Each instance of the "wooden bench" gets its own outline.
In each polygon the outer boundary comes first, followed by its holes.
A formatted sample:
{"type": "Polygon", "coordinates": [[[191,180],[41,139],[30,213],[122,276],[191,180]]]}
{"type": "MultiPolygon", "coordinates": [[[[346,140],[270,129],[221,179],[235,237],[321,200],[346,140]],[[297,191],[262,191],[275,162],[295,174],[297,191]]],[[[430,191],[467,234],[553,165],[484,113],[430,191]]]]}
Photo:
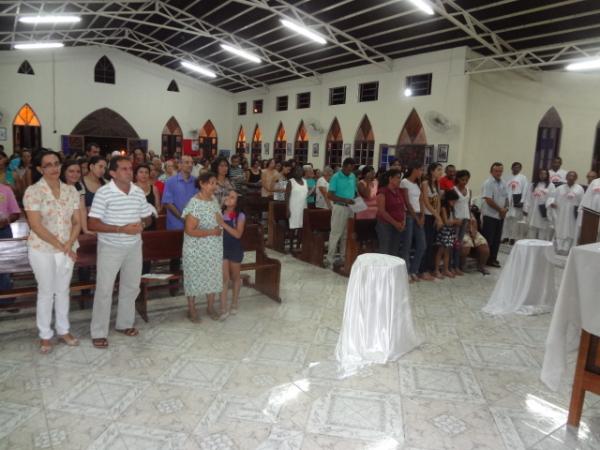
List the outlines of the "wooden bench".
{"type": "Polygon", "coordinates": [[[303,216],[302,243],[301,251],[298,257],[304,261],[322,267],[325,254],[325,245],[329,238],[331,222],[331,210],[327,209],[305,209],[303,216]]]}
{"type": "Polygon", "coordinates": [[[344,264],[339,270],[339,273],[345,276],[349,276],[354,262],[359,255],[363,253],[368,253],[377,252],[377,248],[376,219],[366,219],[358,220],[350,218],[347,225],[347,231],[346,252],[344,264]]]}
{"type": "Polygon", "coordinates": [[[270,201],[268,208],[268,228],[267,247],[282,253],[286,253],[285,246],[286,239],[289,233],[287,214],[286,207],[286,203],[281,201],[270,201]]]}
{"type": "Polygon", "coordinates": [[[269,199],[265,197],[262,197],[260,192],[249,192],[239,198],[239,203],[240,209],[246,214],[246,223],[262,223],[263,213],[268,213],[269,203],[269,199]]]}
{"type": "MultiPolygon", "coordinates": [[[[265,252],[262,226],[258,224],[247,224],[242,239],[242,244],[245,253],[255,252],[255,261],[251,263],[244,263],[240,266],[242,271],[255,271],[255,283],[249,283],[248,278],[244,278],[244,285],[251,287],[280,303],[280,281],[281,265],[279,261],[268,257],[265,252]]],[[[178,259],[182,258],[183,240],[183,231],[150,231],[143,234],[143,255],[144,261],[156,262],[173,259],[178,259]]],[[[180,288],[183,278],[183,272],[176,273],[162,272],[169,275],[167,279],[142,278],[141,285],[141,293],[136,302],[136,309],[140,315],[146,322],[148,321],[147,308],[148,294],[151,290],[180,288]]],[[[153,270],[153,273],[161,272],[153,270]]]]}

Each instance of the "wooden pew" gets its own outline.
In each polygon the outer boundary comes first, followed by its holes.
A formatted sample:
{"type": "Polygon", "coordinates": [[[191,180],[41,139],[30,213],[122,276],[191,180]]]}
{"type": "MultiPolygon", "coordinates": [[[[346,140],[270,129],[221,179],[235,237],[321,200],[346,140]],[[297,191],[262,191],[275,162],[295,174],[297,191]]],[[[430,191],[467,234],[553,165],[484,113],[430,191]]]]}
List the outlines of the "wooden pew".
{"type": "MultiPolygon", "coordinates": [[[[586,390],[600,395],[600,336],[593,335],[582,329],[572,391],[568,417],[568,424],[577,427],[579,426],[582,414],[586,390]]],[[[583,211],[581,231],[579,241],[579,245],[589,244],[597,241],[599,231],[600,219],[600,213],[584,207],[583,211]]]]}
{"type": "Polygon", "coordinates": [[[240,208],[246,215],[246,223],[262,223],[263,213],[268,213],[269,203],[269,199],[265,197],[262,197],[260,192],[248,192],[239,198],[240,208]]]}
{"type": "Polygon", "coordinates": [[[303,261],[322,267],[325,254],[325,244],[329,239],[331,220],[331,210],[327,209],[305,209],[303,216],[302,243],[301,251],[299,257],[303,261]]]}
{"type": "Polygon", "coordinates": [[[339,270],[339,273],[345,276],[349,276],[354,262],[359,255],[363,253],[377,252],[377,236],[375,228],[376,224],[376,219],[369,219],[357,220],[351,217],[348,221],[347,230],[346,252],[344,264],[339,270]]]}
{"type": "Polygon", "coordinates": [[[286,203],[281,201],[274,201],[270,200],[268,208],[268,230],[267,247],[282,253],[285,253],[285,244],[289,231],[287,224],[286,203]]]}
{"type": "MultiPolygon", "coordinates": [[[[255,283],[251,283],[244,277],[244,285],[252,287],[275,301],[281,303],[280,294],[280,281],[281,265],[279,261],[268,257],[265,252],[262,226],[258,224],[247,224],[242,239],[242,244],[245,253],[252,252],[256,253],[255,261],[251,263],[244,263],[240,266],[242,271],[255,271],[255,283]]],[[[143,247],[144,261],[154,262],[181,258],[183,245],[183,231],[149,231],[143,233],[143,247]]],[[[183,272],[173,273],[162,272],[170,275],[167,279],[159,280],[148,278],[142,278],[141,293],[136,302],[136,310],[147,323],[148,319],[147,310],[148,292],[152,290],[165,289],[173,289],[173,281],[179,289],[183,280],[183,272]]]]}

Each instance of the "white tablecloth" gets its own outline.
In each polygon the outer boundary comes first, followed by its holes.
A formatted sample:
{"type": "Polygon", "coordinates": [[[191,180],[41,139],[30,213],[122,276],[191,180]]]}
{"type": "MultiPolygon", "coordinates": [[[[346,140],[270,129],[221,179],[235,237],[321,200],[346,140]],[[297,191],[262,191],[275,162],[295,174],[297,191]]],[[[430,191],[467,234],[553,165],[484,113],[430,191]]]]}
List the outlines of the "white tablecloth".
{"type": "Polygon", "coordinates": [[[553,245],[548,241],[529,239],[524,239],[516,242],[504,266],[491,296],[483,311],[490,314],[508,314],[512,313],[527,314],[539,314],[551,312],[556,299],[555,276],[554,267],[546,256],[546,250],[553,245]]]}
{"type": "Polygon", "coordinates": [[[383,364],[396,359],[420,345],[420,340],[416,335],[411,312],[409,286],[406,265],[403,259],[381,254],[362,254],[354,262],[348,283],[343,322],[336,350],[336,355],[339,367],[339,376],[344,377],[352,375],[360,368],[373,363],[383,364]]]}
{"type": "Polygon", "coordinates": [[[593,243],[572,248],[564,271],[558,296],[548,334],[541,377],[542,381],[550,388],[556,390],[566,370],[567,352],[578,348],[581,328],[594,335],[600,336],[600,243],[593,243]]]}

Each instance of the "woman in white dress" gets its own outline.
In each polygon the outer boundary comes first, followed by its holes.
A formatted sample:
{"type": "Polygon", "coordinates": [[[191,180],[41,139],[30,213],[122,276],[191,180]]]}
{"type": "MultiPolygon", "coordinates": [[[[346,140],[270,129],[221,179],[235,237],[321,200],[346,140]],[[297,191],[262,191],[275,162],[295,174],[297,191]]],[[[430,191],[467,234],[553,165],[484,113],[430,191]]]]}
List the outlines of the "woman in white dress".
{"type": "Polygon", "coordinates": [[[520,162],[514,162],[511,167],[512,173],[506,184],[509,195],[509,208],[505,220],[503,230],[503,242],[508,242],[512,245],[523,236],[523,232],[521,224],[523,218],[523,207],[524,199],[528,186],[528,181],[525,175],[521,174],[522,166],[520,162]]]}
{"type": "Polygon", "coordinates": [[[549,197],[546,203],[547,208],[551,208],[551,218],[554,224],[555,236],[554,240],[557,253],[564,254],[568,254],[572,246],[575,245],[577,236],[577,221],[578,209],[584,196],[584,192],[583,187],[576,183],[577,177],[577,173],[573,171],[568,171],[566,178],[566,183],[559,186],[555,191],[553,195],[549,197]]]}
{"type": "Polygon", "coordinates": [[[533,181],[529,186],[523,209],[524,214],[528,219],[528,238],[532,239],[551,240],[553,232],[548,216],[548,212],[546,206],[546,202],[549,196],[552,196],[556,188],[550,181],[547,169],[539,169],[533,181]]]}
{"type": "Polygon", "coordinates": [[[286,205],[290,232],[291,230],[295,239],[298,240],[299,235],[299,231],[303,226],[303,212],[307,205],[308,187],[306,182],[303,178],[303,169],[300,165],[294,168],[293,175],[286,187],[286,205]]]}

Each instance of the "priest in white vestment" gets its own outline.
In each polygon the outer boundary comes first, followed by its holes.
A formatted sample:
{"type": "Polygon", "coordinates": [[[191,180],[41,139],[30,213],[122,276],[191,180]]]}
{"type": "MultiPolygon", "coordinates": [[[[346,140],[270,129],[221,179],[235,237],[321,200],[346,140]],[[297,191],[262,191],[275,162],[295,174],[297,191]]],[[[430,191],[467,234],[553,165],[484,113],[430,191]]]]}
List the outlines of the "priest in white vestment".
{"type": "Polygon", "coordinates": [[[511,167],[512,174],[506,183],[508,195],[509,207],[504,223],[503,232],[503,240],[509,240],[510,244],[514,244],[515,241],[523,238],[525,225],[523,223],[523,208],[528,185],[527,177],[521,173],[522,165],[518,162],[514,162],[511,167]]]}
{"type": "MultiPolygon", "coordinates": [[[[581,221],[583,213],[581,209],[586,208],[599,212],[600,212],[600,178],[597,178],[590,183],[583,197],[583,199],[580,205],[578,217],[578,230],[581,226],[581,221]]],[[[600,228],[597,239],[600,242],[600,228]]]]}
{"type": "Polygon", "coordinates": [[[546,202],[549,218],[553,222],[555,235],[554,239],[556,253],[565,255],[569,252],[572,246],[576,244],[577,234],[577,220],[578,210],[584,196],[584,191],[583,187],[576,183],[577,177],[577,173],[573,171],[568,171],[566,178],[566,183],[556,188],[553,194],[549,196],[546,202]]]}
{"type": "Polygon", "coordinates": [[[562,164],[562,160],[560,157],[556,157],[552,160],[551,167],[549,173],[550,181],[556,186],[566,183],[566,179],[567,171],[561,168],[562,164]]]}
{"type": "Polygon", "coordinates": [[[539,169],[533,182],[529,185],[525,200],[523,211],[527,217],[529,229],[528,230],[528,239],[552,240],[553,227],[548,218],[548,212],[546,206],[546,201],[554,192],[556,188],[549,180],[547,169],[539,169]]]}

